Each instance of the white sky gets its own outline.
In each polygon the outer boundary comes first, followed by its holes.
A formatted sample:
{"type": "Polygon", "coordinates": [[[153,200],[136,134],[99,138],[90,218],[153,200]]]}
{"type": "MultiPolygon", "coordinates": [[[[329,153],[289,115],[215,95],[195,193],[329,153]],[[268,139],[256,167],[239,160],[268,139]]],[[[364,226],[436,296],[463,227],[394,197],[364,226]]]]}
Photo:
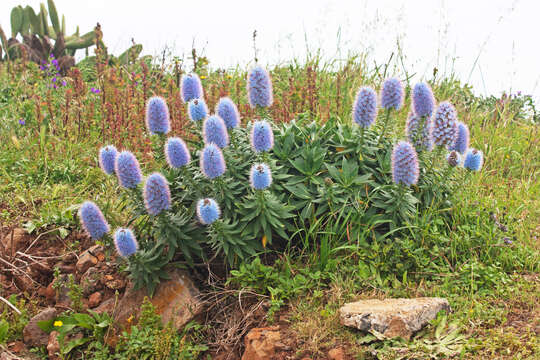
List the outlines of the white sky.
{"type": "MultiPolygon", "coordinates": [[[[431,75],[433,66],[437,66],[441,72],[455,70],[459,78],[473,84],[477,93],[499,95],[503,90],[522,91],[540,99],[540,45],[538,39],[538,14],[540,10],[540,0],[362,0],[340,1],[318,0],[229,1],[191,0],[154,0],[150,1],[130,0],[55,0],[59,14],[65,14],[68,33],[72,33],[79,24],[82,34],[92,29],[96,22],[101,22],[105,42],[111,52],[118,55],[128,47],[132,38],[145,47],[143,53],[157,55],[167,44],[175,55],[189,54],[193,40],[198,49],[204,48],[212,67],[229,67],[238,64],[244,66],[253,59],[251,32],[257,28],[258,36],[259,60],[266,64],[284,63],[295,57],[304,59],[307,51],[306,40],[311,50],[321,48],[327,58],[339,58],[338,47],[344,57],[348,51],[359,52],[369,48],[372,62],[384,63],[396,48],[396,38],[401,38],[408,70],[418,78],[431,75]]],[[[0,23],[6,32],[10,35],[9,16],[12,7],[16,5],[30,5],[39,10],[39,0],[0,0],[0,23]]]]}

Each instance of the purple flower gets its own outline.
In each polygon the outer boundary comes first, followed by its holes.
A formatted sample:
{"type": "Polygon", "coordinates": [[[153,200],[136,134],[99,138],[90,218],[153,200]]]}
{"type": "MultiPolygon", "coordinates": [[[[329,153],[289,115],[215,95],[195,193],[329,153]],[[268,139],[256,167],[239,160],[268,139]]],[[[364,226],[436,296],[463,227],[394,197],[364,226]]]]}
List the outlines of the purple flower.
{"type": "Polygon", "coordinates": [[[403,183],[408,186],[418,183],[419,173],[419,167],[417,154],[413,146],[409,142],[401,141],[394,147],[392,155],[392,173],[393,181],[397,184],[403,183]]]}
{"type": "Polygon", "coordinates": [[[114,244],[117,251],[120,256],[124,257],[128,257],[134,254],[138,249],[138,243],[133,233],[130,229],[118,228],[114,235],[114,244]]]}
{"type": "Polygon", "coordinates": [[[272,177],[270,168],[265,163],[261,163],[253,165],[250,171],[250,186],[256,190],[263,190],[267,188],[271,185],[272,181],[272,177]]]}
{"type": "Polygon", "coordinates": [[[163,98],[158,96],[154,96],[149,99],[147,103],[146,110],[146,124],[151,134],[167,134],[170,130],[169,110],[167,104],[163,98]]]}
{"type": "Polygon", "coordinates": [[[19,124],[23,126],[25,125],[25,120],[21,118],[21,119],[18,120],[19,124]]]}
{"type": "Polygon", "coordinates": [[[390,78],[384,81],[383,86],[381,93],[381,104],[382,108],[387,109],[391,109],[400,110],[403,104],[404,92],[402,83],[399,79],[395,78],[390,78]]]}
{"type": "Polygon", "coordinates": [[[273,101],[273,93],[272,84],[271,80],[270,75],[267,70],[257,64],[256,66],[252,68],[248,75],[247,87],[248,93],[248,98],[250,105],[254,108],[257,106],[264,107],[268,107],[272,105],[273,101]]]}
{"type": "Polygon", "coordinates": [[[431,87],[426,83],[422,82],[416,84],[413,90],[413,103],[414,113],[421,117],[430,117],[433,112],[435,104],[435,99],[431,87]]]}
{"type": "Polygon", "coordinates": [[[432,128],[432,123],[431,118],[427,117],[422,119],[418,116],[413,113],[415,112],[410,112],[406,124],[406,133],[408,141],[413,144],[418,152],[425,150],[430,151],[433,149],[432,128]],[[422,127],[422,133],[420,134],[418,133],[419,127],[422,127]]]}
{"type": "Polygon", "coordinates": [[[67,84],[68,83],[64,80],[62,80],[62,86],[66,86],[67,84]]]}
{"type": "Polygon", "coordinates": [[[96,88],[92,87],[91,90],[91,92],[95,94],[99,94],[100,92],[100,90],[96,88]]]}
{"type": "Polygon", "coordinates": [[[377,108],[377,96],[374,90],[370,87],[361,87],[357,93],[355,102],[353,106],[353,118],[354,122],[364,128],[371,126],[374,122],[377,116],[378,109],[377,108]]]}
{"type": "Polygon", "coordinates": [[[196,122],[202,120],[203,120],[207,117],[208,113],[208,109],[204,99],[200,98],[196,99],[194,99],[189,101],[188,106],[188,114],[191,120],[192,121],[196,122]]]}
{"type": "Polygon", "coordinates": [[[220,214],[220,209],[218,205],[214,199],[208,198],[198,200],[196,209],[199,220],[202,224],[207,225],[211,224],[219,218],[220,214]]]}
{"type": "Polygon", "coordinates": [[[135,188],[142,180],[142,175],[139,163],[135,156],[131,152],[127,151],[123,151],[117,155],[115,165],[115,172],[118,178],[120,185],[125,188],[135,188]]]}
{"type": "Polygon", "coordinates": [[[198,75],[194,73],[192,73],[183,76],[181,80],[181,97],[185,104],[192,100],[201,98],[202,99],[204,95],[202,86],[201,81],[198,75]]]}
{"type": "Polygon", "coordinates": [[[458,135],[457,114],[453,105],[446,101],[441,103],[440,103],[433,117],[433,127],[432,134],[435,145],[451,147],[455,142],[458,135]]]}
{"type": "Polygon", "coordinates": [[[99,154],[99,163],[100,167],[105,173],[109,175],[113,174],[115,170],[115,166],[116,158],[118,153],[116,148],[112,145],[108,145],[100,149],[99,154]]]}
{"type": "Polygon", "coordinates": [[[202,152],[200,156],[200,168],[204,175],[210,179],[213,179],[222,175],[225,173],[226,167],[225,161],[221,150],[215,143],[211,143],[206,145],[202,152]]]}
{"type": "Polygon", "coordinates": [[[179,168],[183,166],[190,162],[191,158],[189,150],[187,146],[183,140],[179,138],[173,137],[169,138],[165,146],[165,150],[166,160],[169,166],[173,168],[179,168]]]}
{"type": "Polygon", "coordinates": [[[94,203],[90,201],[86,201],[80,207],[78,215],[81,220],[83,228],[88,235],[95,240],[99,239],[109,232],[110,228],[106,220],[98,206],[94,203]]]}
{"type": "Polygon", "coordinates": [[[229,143],[229,137],[226,126],[222,118],[216,115],[212,115],[205,120],[203,124],[203,134],[204,140],[206,144],[213,143],[217,145],[221,148],[226,147],[229,143]]]}
{"type": "Polygon", "coordinates": [[[57,80],[57,78],[55,77],[54,78],[53,76],[52,81],[54,84],[57,80]]]}
{"type": "Polygon", "coordinates": [[[455,150],[464,155],[469,146],[470,135],[469,132],[467,125],[460,121],[457,122],[458,126],[458,133],[457,138],[454,144],[450,146],[449,145],[449,150],[455,150]]]}
{"type": "Polygon", "coordinates": [[[239,112],[235,103],[231,99],[227,97],[222,97],[216,107],[216,112],[224,121],[228,129],[237,127],[240,121],[240,117],[239,112]]]}
{"type": "Polygon", "coordinates": [[[154,215],[154,216],[160,214],[163,210],[167,210],[170,208],[171,198],[168,182],[162,174],[155,172],[148,177],[144,186],[143,195],[146,208],[149,214],[154,215]]]}
{"type": "Polygon", "coordinates": [[[477,149],[471,148],[466,152],[465,159],[463,164],[464,168],[474,171],[478,171],[482,168],[483,162],[483,153],[477,149]]]}

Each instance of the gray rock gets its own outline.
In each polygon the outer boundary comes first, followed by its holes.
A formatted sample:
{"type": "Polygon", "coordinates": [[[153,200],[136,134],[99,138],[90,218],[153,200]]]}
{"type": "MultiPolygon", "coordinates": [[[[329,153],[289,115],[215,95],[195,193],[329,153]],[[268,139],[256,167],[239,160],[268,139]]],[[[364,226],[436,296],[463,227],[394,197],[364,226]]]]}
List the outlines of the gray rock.
{"type": "Polygon", "coordinates": [[[101,245],[94,245],[88,249],[83,252],[80,256],[76,264],[76,268],[79,273],[84,274],[90,267],[94,266],[98,263],[99,257],[103,257],[104,249],[101,245]]]}
{"type": "Polygon", "coordinates": [[[26,345],[35,347],[44,346],[48,344],[49,334],[41,330],[38,325],[38,322],[50,320],[54,319],[57,315],[57,309],[50,307],[43,310],[31,319],[28,323],[23,330],[23,340],[26,345]]]}
{"type": "Polygon", "coordinates": [[[381,334],[388,338],[397,337],[401,337],[408,340],[414,332],[418,331],[431,320],[434,319],[439,311],[444,310],[449,311],[450,307],[448,301],[442,298],[436,298],[422,297],[424,298],[405,299],[401,298],[380,300],[376,299],[369,299],[347,304],[340,308],[340,320],[342,325],[353,327],[366,332],[370,332],[376,335],[381,334]]]}

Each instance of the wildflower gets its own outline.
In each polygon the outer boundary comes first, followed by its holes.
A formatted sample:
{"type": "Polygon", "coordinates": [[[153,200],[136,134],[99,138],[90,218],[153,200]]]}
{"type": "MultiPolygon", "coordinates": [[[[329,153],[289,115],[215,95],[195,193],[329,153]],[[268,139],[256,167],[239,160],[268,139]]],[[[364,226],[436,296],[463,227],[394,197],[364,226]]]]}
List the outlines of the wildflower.
{"type": "Polygon", "coordinates": [[[168,210],[170,207],[171,197],[168,183],[164,176],[157,172],[150,175],[147,179],[144,186],[143,195],[145,206],[149,214],[156,216],[164,210],[168,210]]]}
{"type": "Polygon", "coordinates": [[[272,105],[273,101],[273,93],[272,84],[271,80],[270,75],[267,70],[257,64],[256,66],[249,71],[247,84],[248,98],[250,106],[254,108],[258,106],[263,107],[268,107],[272,105]]]}
{"type": "Polygon", "coordinates": [[[223,155],[220,148],[216,144],[210,143],[205,146],[200,157],[200,168],[204,175],[210,179],[213,179],[220,176],[224,174],[226,167],[223,155]]]}
{"type": "Polygon", "coordinates": [[[255,152],[269,151],[273,148],[274,142],[274,137],[272,129],[269,123],[265,120],[261,120],[254,123],[251,130],[251,144],[255,152]]]}
{"type": "Polygon", "coordinates": [[[435,104],[435,99],[431,87],[426,83],[422,82],[416,84],[413,90],[413,103],[414,113],[421,117],[430,117],[433,112],[435,104]]]}
{"type": "Polygon", "coordinates": [[[109,232],[110,228],[106,220],[98,206],[94,203],[90,201],[85,201],[81,206],[78,213],[82,223],[82,226],[86,233],[92,238],[96,240],[99,239],[109,232]]]}
{"type": "Polygon", "coordinates": [[[130,229],[122,228],[116,230],[114,237],[114,244],[117,251],[120,256],[124,257],[128,257],[136,253],[138,249],[138,243],[133,233],[130,229]]]}
{"type": "Polygon", "coordinates": [[[361,87],[357,93],[355,102],[353,106],[353,114],[352,114],[354,122],[364,128],[367,128],[373,124],[377,116],[377,97],[375,91],[370,87],[361,87]]]}
{"type": "Polygon", "coordinates": [[[96,88],[92,87],[91,90],[91,92],[95,94],[99,94],[100,92],[100,90],[96,88]]]}
{"type": "Polygon", "coordinates": [[[116,148],[112,145],[108,145],[100,149],[99,154],[99,163],[100,167],[106,174],[110,175],[114,173],[115,168],[115,164],[116,158],[118,153],[116,148]]]}
{"type": "Polygon", "coordinates": [[[250,181],[251,187],[257,190],[263,190],[267,188],[271,185],[272,181],[272,177],[270,168],[264,162],[259,164],[254,164],[250,171],[250,181]]]}
{"type": "Polygon", "coordinates": [[[18,123],[22,126],[26,125],[25,124],[25,120],[21,118],[21,119],[18,120],[18,123]]]}
{"type": "Polygon", "coordinates": [[[192,73],[183,76],[181,80],[181,94],[182,100],[186,103],[194,99],[199,99],[203,98],[203,90],[201,82],[197,74],[192,73]]]}
{"type": "Polygon", "coordinates": [[[59,320],[55,320],[57,321],[54,321],[53,326],[56,327],[61,327],[63,326],[63,322],[59,320]]]}
{"type": "Polygon", "coordinates": [[[450,167],[455,167],[460,165],[462,160],[461,157],[460,153],[454,150],[447,154],[446,159],[450,167]]]}
{"type": "Polygon", "coordinates": [[[203,120],[207,117],[208,113],[208,109],[204,99],[194,99],[190,101],[189,102],[188,109],[188,113],[191,120],[196,122],[197,121],[203,120]]]}
{"type": "Polygon", "coordinates": [[[173,168],[179,168],[188,164],[191,160],[190,152],[187,146],[183,140],[179,138],[173,137],[174,138],[169,138],[165,146],[165,152],[166,160],[169,166],[173,168]]]}
{"type": "Polygon", "coordinates": [[[139,163],[136,158],[131,152],[127,151],[123,151],[118,154],[116,159],[115,166],[115,172],[118,178],[120,185],[125,188],[135,188],[142,180],[142,175],[139,163]]]}
{"type": "Polygon", "coordinates": [[[433,118],[433,127],[432,134],[435,145],[444,146],[450,146],[454,144],[458,135],[457,116],[454,106],[448,102],[443,102],[439,104],[433,118]]]}
{"type": "Polygon", "coordinates": [[[482,168],[483,162],[483,153],[477,149],[471,148],[467,151],[463,165],[466,168],[473,171],[478,171],[482,168]]]}
{"type": "Polygon", "coordinates": [[[417,154],[410,142],[400,141],[394,148],[392,155],[392,173],[393,181],[397,184],[402,183],[409,186],[417,183],[419,176],[419,167],[417,154]]]}
{"type": "Polygon", "coordinates": [[[407,119],[406,128],[406,134],[408,141],[414,145],[417,151],[421,151],[425,150],[430,151],[433,149],[432,128],[432,123],[431,118],[428,117],[423,119],[423,123],[421,118],[412,112],[410,112],[407,119]],[[422,127],[422,134],[418,134],[419,127],[422,127]]]}
{"type": "Polygon", "coordinates": [[[457,124],[458,129],[457,138],[454,144],[450,146],[449,145],[449,150],[455,150],[464,155],[469,146],[469,141],[470,137],[469,130],[467,126],[467,125],[460,121],[458,121],[457,124]]]}
{"type": "Polygon", "coordinates": [[[170,130],[169,110],[165,101],[162,97],[154,96],[149,99],[146,106],[146,124],[151,134],[167,134],[170,130]]]}
{"type": "Polygon", "coordinates": [[[65,86],[63,87],[67,86],[67,84],[66,80],[62,80],[62,86],[65,86]]]}
{"type": "Polygon", "coordinates": [[[235,103],[228,97],[224,97],[219,100],[219,102],[216,107],[216,112],[224,121],[228,129],[237,127],[240,121],[240,117],[238,109],[235,103]]]}
{"type": "Polygon", "coordinates": [[[226,126],[222,118],[216,115],[212,115],[204,121],[203,126],[203,137],[206,144],[213,143],[217,145],[221,148],[226,147],[229,143],[229,137],[226,126]]]}
{"type": "Polygon", "coordinates": [[[220,210],[218,205],[214,199],[208,198],[200,199],[197,204],[197,215],[199,220],[202,224],[207,225],[211,224],[219,218],[220,214],[220,210]]]}
{"type": "Polygon", "coordinates": [[[387,109],[393,108],[396,110],[400,110],[403,104],[404,92],[403,86],[400,80],[396,78],[389,78],[383,83],[383,87],[381,93],[381,104],[382,108],[387,109]]]}

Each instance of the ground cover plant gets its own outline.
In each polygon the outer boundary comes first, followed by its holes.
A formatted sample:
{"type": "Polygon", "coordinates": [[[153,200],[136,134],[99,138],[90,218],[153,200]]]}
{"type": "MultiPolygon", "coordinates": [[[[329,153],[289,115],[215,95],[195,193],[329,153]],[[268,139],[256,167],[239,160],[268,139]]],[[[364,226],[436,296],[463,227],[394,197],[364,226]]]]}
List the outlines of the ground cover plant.
{"type": "MultiPolygon", "coordinates": [[[[350,357],[409,358],[461,356],[482,358],[495,355],[533,358],[538,352],[538,207],[538,123],[527,96],[517,95],[486,99],[474,96],[469,88],[452,79],[433,77],[418,85],[401,76],[401,82],[386,75],[398,71],[392,64],[369,69],[358,56],[333,67],[314,58],[302,64],[270,68],[272,91],[264,68],[249,75],[246,70],[216,71],[195,59],[193,69],[173,61],[170,66],[142,61],[126,66],[75,67],[56,80],[67,85],[51,88],[51,75],[31,62],[1,63],[0,120],[2,235],[21,224],[60,256],[97,239],[107,246],[117,274],[128,274],[151,294],[169,264],[181,265],[205,278],[211,275],[199,265],[205,262],[220,280],[205,290],[227,289],[222,296],[236,298],[248,289],[268,305],[262,318],[271,323],[284,317],[297,343],[295,356],[325,357],[328,350],[341,345],[350,357]],[[336,316],[339,306],[358,297],[413,296],[447,296],[455,312],[441,317],[410,343],[377,340],[339,326],[336,316]],[[254,88],[262,82],[266,92],[254,88]],[[91,236],[79,234],[83,227],[91,236]],[[431,131],[435,145],[426,135],[431,131]]],[[[235,337],[227,338],[215,324],[190,325],[181,335],[162,327],[150,332],[147,325],[153,321],[151,310],[115,348],[105,343],[106,329],[78,326],[86,341],[62,349],[65,357],[130,358],[135,347],[152,358],[167,358],[156,344],[161,337],[184,358],[239,343],[235,337]]],[[[0,325],[0,338],[6,345],[20,338],[23,326],[43,303],[37,292],[37,285],[46,287],[54,277],[52,273],[26,289],[13,279],[19,274],[7,265],[2,280],[2,295],[23,312],[19,315],[2,302],[3,321],[0,325]]],[[[93,321],[75,311],[58,320],[68,324],[78,318],[93,321]]],[[[24,258],[2,254],[5,261],[20,267],[24,258]]],[[[95,322],[110,327],[105,319],[95,322]]]]}

